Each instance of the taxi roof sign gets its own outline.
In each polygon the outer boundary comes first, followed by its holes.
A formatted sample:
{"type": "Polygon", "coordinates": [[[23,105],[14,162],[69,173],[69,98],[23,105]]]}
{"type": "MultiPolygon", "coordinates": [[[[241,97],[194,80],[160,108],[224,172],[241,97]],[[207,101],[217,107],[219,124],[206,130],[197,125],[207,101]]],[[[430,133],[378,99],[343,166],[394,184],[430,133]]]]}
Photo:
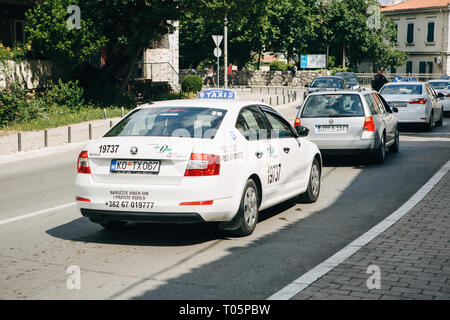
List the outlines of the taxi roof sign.
{"type": "Polygon", "coordinates": [[[444,75],[440,77],[442,78],[440,79],[445,80],[450,80],[450,76],[446,75],[444,75]]]}
{"type": "Polygon", "coordinates": [[[198,99],[238,99],[238,97],[237,92],[233,90],[223,89],[207,89],[209,90],[204,90],[199,92],[197,96],[198,99]]]}
{"type": "Polygon", "coordinates": [[[417,82],[418,80],[418,78],[416,77],[405,77],[400,81],[405,82],[417,82]]]}

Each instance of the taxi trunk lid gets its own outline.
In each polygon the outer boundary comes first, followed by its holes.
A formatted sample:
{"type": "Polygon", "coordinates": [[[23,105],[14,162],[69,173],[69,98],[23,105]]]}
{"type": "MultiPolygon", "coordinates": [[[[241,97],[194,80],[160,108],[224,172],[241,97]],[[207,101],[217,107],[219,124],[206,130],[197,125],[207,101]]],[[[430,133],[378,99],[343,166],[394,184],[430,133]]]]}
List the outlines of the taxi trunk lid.
{"type": "Polygon", "coordinates": [[[89,144],[87,149],[89,162],[93,179],[98,183],[130,184],[137,185],[177,185],[182,182],[191,154],[194,149],[196,139],[183,137],[140,137],[132,136],[122,137],[105,137],[89,144]],[[119,159],[119,163],[126,164],[122,160],[126,160],[130,165],[129,169],[123,168],[123,172],[115,167],[119,159]],[[137,172],[143,167],[147,168],[151,164],[157,172],[137,172]],[[115,168],[111,171],[112,163],[115,168]]]}

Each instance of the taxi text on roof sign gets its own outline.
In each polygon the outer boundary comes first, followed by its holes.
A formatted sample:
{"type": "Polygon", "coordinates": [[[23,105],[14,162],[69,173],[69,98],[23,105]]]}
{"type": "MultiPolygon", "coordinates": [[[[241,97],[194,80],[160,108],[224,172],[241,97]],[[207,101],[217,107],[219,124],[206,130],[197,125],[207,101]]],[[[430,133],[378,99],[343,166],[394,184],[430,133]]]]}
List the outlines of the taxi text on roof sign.
{"type": "Polygon", "coordinates": [[[232,90],[222,89],[210,89],[199,92],[197,98],[200,99],[238,99],[238,96],[236,92],[232,90]]]}
{"type": "Polygon", "coordinates": [[[442,78],[440,79],[445,80],[450,80],[450,76],[446,75],[444,75],[440,77],[442,78]]]}
{"type": "Polygon", "coordinates": [[[414,77],[405,77],[400,81],[405,82],[417,82],[418,80],[418,78],[414,77]]]}
{"type": "Polygon", "coordinates": [[[402,78],[401,76],[397,76],[394,78],[394,82],[417,82],[418,80],[418,78],[414,77],[404,77],[402,78]]]}

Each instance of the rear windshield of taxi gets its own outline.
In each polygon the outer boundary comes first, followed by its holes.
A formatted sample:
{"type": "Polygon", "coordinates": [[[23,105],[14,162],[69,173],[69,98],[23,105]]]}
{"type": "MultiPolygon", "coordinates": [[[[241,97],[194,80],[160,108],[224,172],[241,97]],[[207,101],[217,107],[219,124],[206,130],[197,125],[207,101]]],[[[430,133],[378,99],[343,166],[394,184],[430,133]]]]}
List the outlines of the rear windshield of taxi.
{"type": "Polygon", "coordinates": [[[429,82],[429,84],[432,88],[436,90],[445,89],[449,89],[450,83],[450,82],[429,82]]]}
{"type": "Polygon", "coordinates": [[[383,87],[380,92],[382,94],[398,94],[413,95],[421,95],[422,93],[422,85],[411,85],[405,84],[403,85],[388,85],[383,87]]]}
{"type": "Polygon", "coordinates": [[[342,80],[337,78],[322,78],[318,79],[315,79],[311,85],[312,88],[342,88],[343,86],[342,80]]]}
{"type": "Polygon", "coordinates": [[[196,138],[213,139],[216,133],[219,128],[226,113],[226,110],[213,108],[195,107],[154,107],[150,108],[145,108],[136,110],[128,115],[109,131],[105,135],[105,137],[124,136],[144,136],[179,137],[196,138]]]}
{"type": "Polygon", "coordinates": [[[359,95],[357,94],[325,94],[321,95],[312,95],[308,97],[302,111],[301,118],[311,118],[334,117],[360,117],[364,116],[363,104],[359,95]]]}

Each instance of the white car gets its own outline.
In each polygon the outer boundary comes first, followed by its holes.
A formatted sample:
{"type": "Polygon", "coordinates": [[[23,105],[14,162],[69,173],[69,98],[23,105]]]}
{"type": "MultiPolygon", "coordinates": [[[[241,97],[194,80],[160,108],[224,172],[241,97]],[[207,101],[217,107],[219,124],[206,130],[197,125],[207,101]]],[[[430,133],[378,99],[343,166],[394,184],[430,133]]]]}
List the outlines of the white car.
{"type": "Polygon", "coordinates": [[[441,99],[444,95],[440,93],[438,95],[429,84],[421,82],[396,82],[385,84],[380,91],[380,93],[387,102],[391,108],[398,108],[397,118],[399,123],[415,123],[424,124],[427,131],[431,131],[434,125],[441,126],[443,122],[443,108],[441,99]]]}
{"type": "Polygon", "coordinates": [[[140,106],[131,112],[99,139],[88,143],[78,157],[76,184],[76,199],[82,215],[107,228],[116,228],[124,225],[129,221],[152,222],[189,223],[208,221],[220,222],[220,228],[242,236],[251,234],[256,226],[259,211],[299,195],[307,202],[315,202],[319,196],[322,165],[320,152],[316,145],[302,137],[308,134],[307,128],[299,127],[296,131],[279,113],[269,106],[256,102],[216,98],[237,96],[235,91],[212,89],[199,93],[199,99],[166,101],[140,106]]]}
{"type": "Polygon", "coordinates": [[[450,113],[450,80],[446,79],[442,79],[440,80],[431,80],[427,82],[435,91],[436,93],[440,93],[444,94],[443,101],[442,99],[444,113],[450,113]]]}

